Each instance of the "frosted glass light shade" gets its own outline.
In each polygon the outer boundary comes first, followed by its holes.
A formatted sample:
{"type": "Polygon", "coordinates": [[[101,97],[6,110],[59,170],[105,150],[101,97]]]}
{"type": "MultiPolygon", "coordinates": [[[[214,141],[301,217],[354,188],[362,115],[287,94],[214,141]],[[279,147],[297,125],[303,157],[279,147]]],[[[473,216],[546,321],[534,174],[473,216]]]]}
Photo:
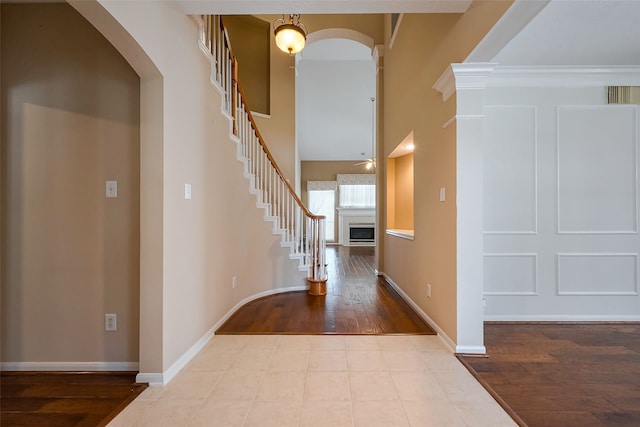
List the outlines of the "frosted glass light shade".
{"type": "Polygon", "coordinates": [[[276,44],[284,53],[295,54],[299,52],[304,48],[306,41],[306,36],[301,28],[293,24],[283,24],[274,30],[276,44]]]}

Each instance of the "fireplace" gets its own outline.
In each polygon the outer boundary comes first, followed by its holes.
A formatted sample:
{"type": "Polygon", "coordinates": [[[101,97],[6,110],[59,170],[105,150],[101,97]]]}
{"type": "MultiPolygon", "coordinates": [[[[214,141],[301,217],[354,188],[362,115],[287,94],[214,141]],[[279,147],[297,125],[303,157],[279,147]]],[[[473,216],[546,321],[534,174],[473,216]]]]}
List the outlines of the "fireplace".
{"type": "Polygon", "coordinates": [[[350,208],[340,207],[337,208],[339,215],[339,225],[338,230],[339,244],[345,246],[375,246],[376,242],[375,229],[375,208],[350,208]]]}
{"type": "Polygon", "coordinates": [[[349,243],[371,243],[375,242],[375,229],[373,223],[349,223],[349,243]]]}

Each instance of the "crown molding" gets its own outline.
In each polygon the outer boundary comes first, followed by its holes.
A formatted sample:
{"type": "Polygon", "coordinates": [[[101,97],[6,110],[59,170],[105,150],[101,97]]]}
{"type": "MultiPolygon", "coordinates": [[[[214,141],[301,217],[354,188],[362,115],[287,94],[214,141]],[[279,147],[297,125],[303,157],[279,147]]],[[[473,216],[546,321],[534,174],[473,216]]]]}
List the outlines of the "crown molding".
{"type": "Polygon", "coordinates": [[[462,63],[460,64],[451,64],[440,76],[433,86],[433,88],[442,94],[443,101],[445,101],[457,90],[475,90],[484,89],[487,85],[487,79],[497,65],[493,63],[462,63]]]}
{"type": "Polygon", "coordinates": [[[612,85],[629,86],[640,86],[640,66],[609,66],[603,67],[581,66],[536,66],[532,67],[518,66],[497,66],[488,78],[487,85],[493,87],[509,87],[513,86],[522,87],[595,87],[612,85]]]}
{"type": "Polygon", "coordinates": [[[604,67],[582,66],[502,66],[492,63],[464,63],[460,64],[451,64],[442,74],[432,87],[442,94],[443,101],[445,101],[458,90],[479,90],[489,87],[592,87],[617,86],[640,86],[640,66],[608,66],[604,67]]]}

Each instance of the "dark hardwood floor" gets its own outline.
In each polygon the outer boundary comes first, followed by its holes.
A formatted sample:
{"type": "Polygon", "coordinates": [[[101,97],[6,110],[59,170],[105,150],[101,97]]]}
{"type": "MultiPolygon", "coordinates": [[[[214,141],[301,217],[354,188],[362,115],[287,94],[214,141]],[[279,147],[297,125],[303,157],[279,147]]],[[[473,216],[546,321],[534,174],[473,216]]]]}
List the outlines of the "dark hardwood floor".
{"type": "Polygon", "coordinates": [[[136,373],[90,373],[2,372],[0,378],[0,425],[4,427],[14,426],[53,427],[85,427],[104,426],[146,388],[145,384],[135,383],[136,373]]]}
{"type": "Polygon", "coordinates": [[[433,330],[419,317],[383,279],[376,276],[374,272],[374,247],[357,247],[329,246],[327,250],[328,276],[326,296],[310,296],[305,291],[287,293],[269,296],[250,302],[235,313],[216,333],[221,334],[436,334],[433,330]]]}
{"type": "Polygon", "coordinates": [[[468,368],[512,415],[519,424],[531,427],[551,427],[640,426],[640,323],[544,324],[511,324],[486,323],[485,328],[485,342],[488,358],[459,356],[468,368]]]}

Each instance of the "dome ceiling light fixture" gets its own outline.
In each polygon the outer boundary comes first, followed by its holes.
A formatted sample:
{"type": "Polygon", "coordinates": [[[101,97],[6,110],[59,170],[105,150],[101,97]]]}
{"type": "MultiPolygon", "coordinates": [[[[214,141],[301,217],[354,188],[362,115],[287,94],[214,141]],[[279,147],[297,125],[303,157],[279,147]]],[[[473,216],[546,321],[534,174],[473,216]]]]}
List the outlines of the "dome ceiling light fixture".
{"type": "Polygon", "coordinates": [[[275,39],[276,44],[280,50],[291,55],[298,53],[305,47],[306,39],[306,27],[300,20],[300,14],[289,14],[286,18],[283,13],[282,18],[276,19],[273,23],[275,39]]]}

